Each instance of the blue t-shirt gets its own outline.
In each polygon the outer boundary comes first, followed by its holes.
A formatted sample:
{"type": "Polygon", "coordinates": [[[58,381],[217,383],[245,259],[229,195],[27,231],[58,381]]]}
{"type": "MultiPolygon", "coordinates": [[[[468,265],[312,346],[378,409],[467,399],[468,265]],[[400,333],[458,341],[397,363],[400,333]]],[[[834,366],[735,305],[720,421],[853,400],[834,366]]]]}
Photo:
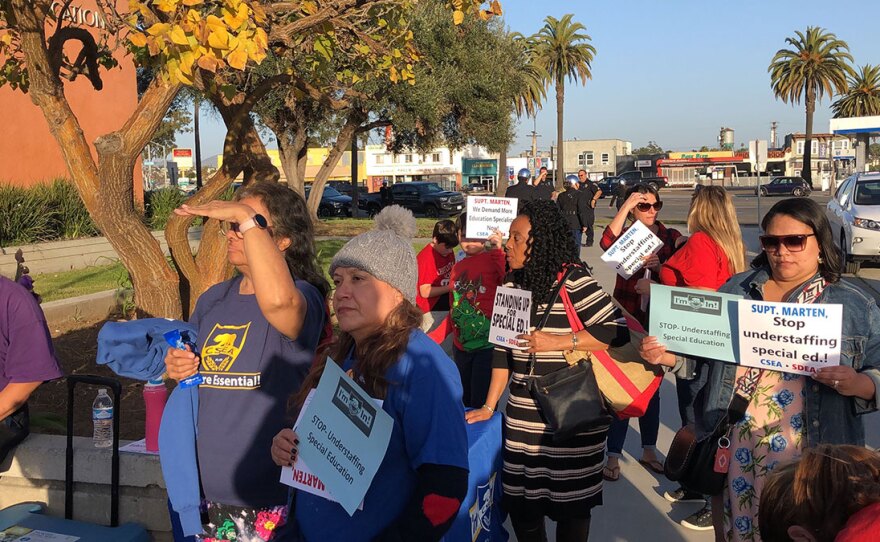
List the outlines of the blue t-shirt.
{"type": "MultiPolygon", "coordinates": [[[[387,452],[364,500],[363,508],[351,516],[337,503],[300,491],[296,495],[296,518],[302,535],[308,542],[325,542],[343,540],[347,542],[370,541],[383,531],[399,517],[414,492],[417,478],[416,469],[424,464],[439,464],[468,469],[468,447],[460,378],[455,365],[437,344],[418,329],[411,333],[407,348],[400,361],[389,368],[385,376],[389,384],[382,408],[394,419],[394,425],[387,452]]],[[[342,367],[347,371],[354,363],[349,358],[342,367]]]]}
{"type": "Polygon", "coordinates": [[[202,489],[207,500],[237,506],[257,508],[287,504],[288,487],[279,483],[280,469],[272,460],[270,451],[272,439],[287,424],[286,409],[289,396],[298,391],[311,365],[324,323],[324,301],[318,289],[304,281],[294,281],[308,304],[302,331],[296,340],[290,340],[270,325],[260,310],[255,295],[241,295],[239,289],[242,277],[237,277],[212,287],[200,297],[190,321],[198,330],[201,373],[205,380],[199,389],[199,403],[197,448],[202,489]]]}

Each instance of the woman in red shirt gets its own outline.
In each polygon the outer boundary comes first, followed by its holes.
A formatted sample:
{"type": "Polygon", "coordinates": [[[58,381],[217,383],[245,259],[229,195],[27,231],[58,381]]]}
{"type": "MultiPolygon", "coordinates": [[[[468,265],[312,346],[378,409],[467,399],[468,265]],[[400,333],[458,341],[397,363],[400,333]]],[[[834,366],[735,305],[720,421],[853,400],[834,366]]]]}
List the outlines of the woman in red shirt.
{"type": "MultiPolygon", "coordinates": [[[[640,184],[630,188],[627,192],[625,201],[617,214],[604,231],[600,243],[601,249],[606,250],[628,229],[624,226],[629,219],[633,223],[639,221],[661,239],[663,246],[657,253],[646,258],[645,263],[646,272],[638,272],[628,279],[617,276],[613,296],[627,312],[647,328],[647,314],[641,305],[641,297],[636,290],[637,282],[646,276],[647,270],[656,277],[662,263],[671,257],[677,247],[681,234],[678,230],[667,228],[657,219],[662,203],[656,189],[646,184],[640,184]]],[[[653,472],[662,473],[664,468],[656,456],[656,442],[659,429],[660,402],[659,390],[652,398],[644,415],[638,419],[643,450],[640,462],[653,472]]],[[[608,457],[602,476],[609,481],[616,481],[620,474],[619,462],[629,425],[629,420],[614,420],[609,430],[607,443],[608,457]]]]}
{"type": "MultiPolygon", "coordinates": [[[[745,270],[745,248],[732,199],[724,188],[716,186],[707,186],[694,194],[688,216],[688,229],[691,235],[680,249],[661,266],[658,279],[663,285],[716,290],[734,274],[745,270]]],[[[709,371],[704,362],[698,361],[691,379],[676,378],[677,398],[682,425],[695,424],[695,417],[693,403],[697,393],[705,385],[709,371]]],[[[711,507],[707,504],[704,508],[683,520],[681,525],[696,530],[708,530],[712,528],[711,507]]],[[[702,500],[704,496],[679,488],[671,492],[665,492],[664,497],[671,502],[690,502],[702,500]]],[[[640,281],[636,288],[640,294],[649,295],[650,287],[649,281],[640,281]]]]}

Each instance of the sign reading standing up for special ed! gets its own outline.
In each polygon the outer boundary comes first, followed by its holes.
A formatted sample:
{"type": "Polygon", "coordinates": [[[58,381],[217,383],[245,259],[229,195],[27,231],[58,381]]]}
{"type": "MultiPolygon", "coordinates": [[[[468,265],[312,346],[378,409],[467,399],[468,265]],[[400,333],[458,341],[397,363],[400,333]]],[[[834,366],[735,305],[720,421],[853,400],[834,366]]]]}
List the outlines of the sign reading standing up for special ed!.
{"type": "Polygon", "coordinates": [[[804,375],[813,375],[819,368],[839,365],[842,328],[842,305],[777,303],[748,300],[740,300],[739,304],[740,338],[740,364],[747,366],[804,375]]]}
{"type": "Polygon", "coordinates": [[[649,322],[649,335],[654,336],[672,352],[736,363],[735,343],[737,339],[737,302],[740,296],[709,291],[652,284],[650,289],[649,322]]]}
{"type": "Polygon", "coordinates": [[[329,357],[312,401],[303,410],[300,420],[295,429],[300,441],[299,454],[312,471],[341,505],[349,515],[353,515],[367,492],[387,450],[393,427],[393,420],[381,407],[377,407],[370,396],[329,357]]]}
{"type": "Polygon", "coordinates": [[[469,239],[488,239],[496,230],[500,231],[504,239],[508,237],[510,225],[516,217],[517,211],[517,198],[484,197],[468,196],[467,201],[467,220],[465,236],[469,239]]]}
{"type": "Polygon", "coordinates": [[[531,291],[499,286],[496,290],[489,336],[489,342],[505,347],[516,349],[522,349],[516,336],[529,332],[531,311],[531,291]]]}
{"type": "Polygon", "coordinates": [[[600,258],[607,263],[620,275],[626,280],[643,268],[643,259],[657,251],[662,247],[662,241],[645,226],[640,221],[636,221],[630,228],[626,230],[608,250],[600,258]]]}

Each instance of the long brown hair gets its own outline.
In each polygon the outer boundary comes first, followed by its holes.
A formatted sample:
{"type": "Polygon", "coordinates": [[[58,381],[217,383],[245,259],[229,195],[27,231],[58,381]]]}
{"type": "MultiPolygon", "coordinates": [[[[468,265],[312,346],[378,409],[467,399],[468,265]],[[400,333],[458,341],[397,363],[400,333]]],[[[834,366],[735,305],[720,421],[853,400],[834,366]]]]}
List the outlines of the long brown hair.
{"type": "Polygon", "coordinates": [[[797,462],[782,466],[769,477],[760,497],[759,516],[759,526],[762,540],[766,542],[789,541],[788,530],[790,526],[798,525],[812,532],[819,542],[832,542],[851,515],[865,507],[880,501],[880,454],[861,446],[825,444],[804,450],[802,457],[797,462]]]}
{"type": "Polygon", "coordinates": [[[356,344],[353,337],[347,333],[339,330],[336,341],[319,352],[317,357],[292,405],[295,411],[299,410],[310,390],[316,387],[329,357],[341,366],[353,349],[355,362],[352,368],[354,378],[373,398],[384,399],[386,395],[389,384],[385,377],[388,368],[399,361],[406,349],[412,330],[420,327],[423,317],[421,310],[404,298],[401,303],[390,313],[377,333],[356,344]]]}

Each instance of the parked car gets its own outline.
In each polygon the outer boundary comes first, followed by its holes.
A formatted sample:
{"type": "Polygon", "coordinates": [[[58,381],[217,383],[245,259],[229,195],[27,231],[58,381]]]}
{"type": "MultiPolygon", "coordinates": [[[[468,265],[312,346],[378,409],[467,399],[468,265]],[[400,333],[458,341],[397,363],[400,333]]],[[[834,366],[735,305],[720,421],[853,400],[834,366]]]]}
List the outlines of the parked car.
{"type": "Polygon", "coordinates": [[[798,197],[810,195],[811,191],[810,185],[802,177],[794,177],[783,176],[773,178],[770,182],[762,185],[754,190],[756,195],[760,192],[760,196],[779,195],[786,195],[798,197]]]}
{"type": "Polygon", "coordinates": [[[833,197],[827,204],[827,215],[831,224],[833,233],[838,240],[845,263],[846,273],[857,273],[863,261],[876,262],[880,261],[880,172],[871,172],[852,175],[840,184],[833,197]]]}
{"type": "MultiPolygon", "coordinates": [[[[348,217],[352,216],[351,210],[352,198],[342,194],[332,187],[325,185],[317,213],[319,217],[348,217]]],[[[311,186],[305,186],[305,198],[308,200],[311,189],[311,186]]]]}
{"type": "MultiPolygon", "coordinates": [[[[391,192],[392,202],[409,209],[415,213],[422,213],[429,217],[453,216],[462,212],[464,208],[464,197],[460,192],[445,191],[436,182],[401,182],[391,186],[391,192]]],[[[371,216],[375,215],[382,207],[380,193],[372,193],[358,200],[359,209],[366,211],[371,216]]]]}
{"type": "MultiPolygon", "coordinates": [[[[328,181],[326,185],[335,189],[342,194],[351,197],[352,195],[352,187],[350,181],[340,181],[337,180],[333,181],[328,181]]],[[[366,186],[358,185],[358,193],[360,198],[368,193],[366,186]]]]}

